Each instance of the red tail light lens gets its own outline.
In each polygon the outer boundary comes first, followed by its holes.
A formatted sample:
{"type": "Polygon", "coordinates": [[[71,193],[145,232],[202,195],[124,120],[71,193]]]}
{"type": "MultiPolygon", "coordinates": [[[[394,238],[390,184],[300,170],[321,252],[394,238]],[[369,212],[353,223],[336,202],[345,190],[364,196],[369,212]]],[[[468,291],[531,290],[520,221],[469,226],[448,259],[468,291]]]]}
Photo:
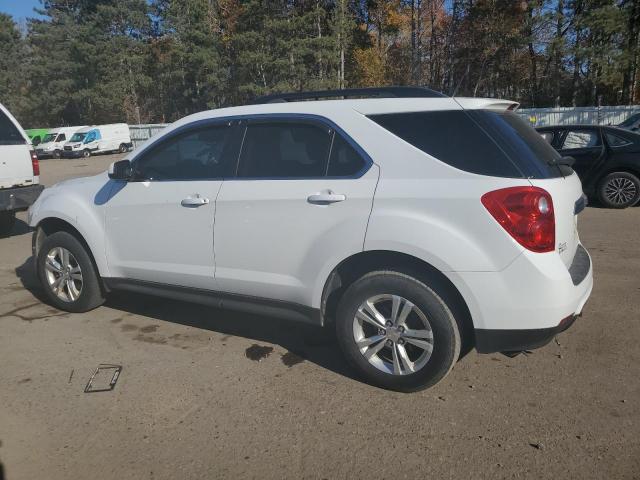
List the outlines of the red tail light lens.
{"type": "Polygon", "coordinates": [[[498,222],[516,241],[529,250],[540,253],[555,251],[555,219],[552,199],[549,193],[541,188],[528,186],[530,187],[516,187],[501,189],[487,193],[480,198],[485,207],[498,222]]]}
{"type": "Polygon", "coordinates": [[[40,175],[39,162],[37,155],[34,151],[30,151],[31,161],[32,165],[33,173],[34,176],[38,176],[40,175]]]}

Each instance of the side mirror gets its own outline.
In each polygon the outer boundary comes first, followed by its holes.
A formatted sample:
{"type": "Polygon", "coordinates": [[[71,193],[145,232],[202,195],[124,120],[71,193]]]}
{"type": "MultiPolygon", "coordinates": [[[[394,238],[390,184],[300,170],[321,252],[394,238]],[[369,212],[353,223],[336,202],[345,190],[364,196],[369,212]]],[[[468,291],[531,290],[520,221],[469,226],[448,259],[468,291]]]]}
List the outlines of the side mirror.
{"type": "Polygon", "coordinates": [[[125,160],[118,161],[111,164],[108,171],[108,175],[110,179],[119,180],[129,180],[132,175],[132,166],[130,160],[125,159],[125,160]]]}

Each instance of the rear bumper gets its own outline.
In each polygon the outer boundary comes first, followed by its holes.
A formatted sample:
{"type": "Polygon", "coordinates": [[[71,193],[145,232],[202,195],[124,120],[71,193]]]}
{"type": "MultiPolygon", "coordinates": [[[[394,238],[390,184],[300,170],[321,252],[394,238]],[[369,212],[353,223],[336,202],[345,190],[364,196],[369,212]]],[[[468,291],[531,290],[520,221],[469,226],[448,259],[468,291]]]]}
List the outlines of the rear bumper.
{"type": "Polygon", "coordinates": [[[499,272],[458,272],[449,276],[464,298],[469,308],[474,324],[477,350],[482,353],[501,351],[530,350],[544,345],[557,334],[570,326],[574,318],[580,314],[591,293],[593,285],[593,273],[591,259],[585,248],[579,245],[569,268],[564,264],[557,253],[540,254],[524,251],[511,265],[499,272]]]}
{"type": "Polygon", "coordinates": [[[33,185],[29,186],[4,189],[0,189],[0,211],[23,211],[28,209],[36,200],[44,188],[42,185],[33,185]]]}
{"type": "Polygon", "coordinates": [[[537,329],[513,330],[501,330],[475,329],[476,350],[480,353],[513,352],[531,350],[542,347],[549,343],[556,335],[568,329],[574,322],[577,317],[576,315],[572,315],[562,320],[556,327],[537,329]]]}

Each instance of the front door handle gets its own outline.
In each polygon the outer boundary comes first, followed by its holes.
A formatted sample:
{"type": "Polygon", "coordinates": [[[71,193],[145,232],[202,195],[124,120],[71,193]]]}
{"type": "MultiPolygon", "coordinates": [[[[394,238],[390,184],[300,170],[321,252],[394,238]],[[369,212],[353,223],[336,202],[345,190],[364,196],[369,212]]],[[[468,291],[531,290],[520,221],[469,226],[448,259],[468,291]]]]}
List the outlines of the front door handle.
{"type": "Polygon", "coordinates": [[[315,194],[314,194],[307,197],[307,201],[312,204],[326,205],[334,203],[341,202],[346,200],[346,195],[342,194],[336,194],[332,192],[315,194]]]}
{"type": "Polygon", "coordinates": [[[203,197],[198,194],[195,195],[186,198],[181,201],[181,205],[185,207],[196,207],[208,204],[210,199],[203,197]]]}

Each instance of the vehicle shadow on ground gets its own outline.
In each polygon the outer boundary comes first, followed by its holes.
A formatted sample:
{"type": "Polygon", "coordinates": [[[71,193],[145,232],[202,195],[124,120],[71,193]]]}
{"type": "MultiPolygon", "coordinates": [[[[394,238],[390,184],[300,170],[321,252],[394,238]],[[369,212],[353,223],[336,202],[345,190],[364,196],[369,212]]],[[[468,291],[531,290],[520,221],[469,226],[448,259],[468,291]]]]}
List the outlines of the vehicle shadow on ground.
{"type": "Polygon", "coordinates": [[[0,234],[0,238],[7,238],[13,236],[23,235],[28,233],[32,230],[27,223],[19,219],[16,219],[15,224],[10,232],[6,234],[0,234]]]}
{"type": "MultiPolygon", "coordinates": [[[[273,354],[283,354],[282,360],[288,367],[304,361],[309,361],[338,374],[359,381],[363,381],[348,366],[337,344],[333,327],[322,328],[278,318],[239,312],[141,294],[120,291],[109,293],[105,306],[122,312],[219,333],[225,336],[242,337],[259,344],[263,342],[280,346],[290,353],[273,351],[273,354]]],[[[32,256],[16,269],[16,274],[24,286],[39,300],[46,303],[43,293],[35,274],[32,256]]],[[[248,347],[246,357],[251,358],[252,347],[248,347]]]]}

